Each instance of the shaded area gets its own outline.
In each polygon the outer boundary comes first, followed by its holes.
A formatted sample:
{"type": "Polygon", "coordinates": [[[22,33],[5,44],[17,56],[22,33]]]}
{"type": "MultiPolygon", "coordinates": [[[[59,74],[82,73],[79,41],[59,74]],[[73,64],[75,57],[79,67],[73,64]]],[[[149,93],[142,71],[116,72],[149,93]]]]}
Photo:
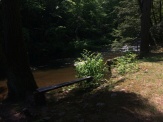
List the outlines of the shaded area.
{"type": "Polygon", "coordinates": [[[105,88],[106,89],[95,91],[88,91],[78,90],[80,89],[73,90],[69,93],[63,92],[58,92],[48,93],[47,96],[48,100],[48,104],[47,107],[43,107],[35,108],[31,107],[25,108],[21,107],[24,105],[20,104],[1,104],[0,107],[0,118],[2,121],[9,122],[13,121],[16,122],[34,121],[47,122],[103,122],[157,122],[161,122],[163,118],[163,114],[156,110],[156,108],[148,102],[148,100],[144,98],[140,95],[133,93],[129,93],[121,91],[109,91],[105,88]]]}
{"type": "Polygon", "coordinates": [[[163,53],[158,53],[155,52],[151,53],[146,56],[144,56],[146,57],[142,59],[142,61],[147,62],[156,62],[163,61],[163,53]]]}
{"type": "MultiPolygon", "coordinates": [[[[0,104],[0,121],[11,122],[33,122],[37,121],[44,122],[101,122],[156,122],[161,122],[163,118],[163,114],[157,110],[155,106],[154,106],[145,98],[138,94],[129,92],[121,91],[110,91],[111,88],[113,88],[120,83],[124,82],[125,79],[120,79],[116,84],[109,85],[92,90],[75,89],[69,92],[65,91],[66,92],[61,92],[61,90],[55,90],[46,94],[48,105],[45,107],[37,107],[24,105],[24,103],[10,104],[0,104]]],[[[2,91],[3,93],[3,88],[2,91]]]]}
{"type": "Polygon", "coordinates": [[[5,69],[3,65],[5,65],[1,63],[1,60],[0,62],[0,81],[4,80],[6,77],[5,69]]]}
{"type": "Polygon", "coordinates": [[[147,99],[146,99],[141,96],[134,93],[130,93],[118,91],[116,92],[109,91],[105,90],[101,90],[97,92],[93,93],[87,93],[82,94],[82,93],[78,91],[73,94],[68,94],[66,98],[62,98],[61,96],[56,96],[56,100],[50,99],[51,106],[51,112],[49,112],[51,117],[51,121],[55,120],[57,122],[63,121],[63,122],[67,121],[88,122],[99,121],[108,122],[140,122],[138,121],[148,122],[161,121],[163,118],[163,114],[156,110],[156,108],[149,103],[147,99]]]}
{"type": "Polygon", "coordinates": [[[0,82],[0,102],[6,97],[7,93],[7,85],[5,80],[1,81],[0,82]]]}
{"type": "Polygon", "coordinates": [[[0,87],[0,94],[6,91],[6,88],[4,87],[0,87]]]}

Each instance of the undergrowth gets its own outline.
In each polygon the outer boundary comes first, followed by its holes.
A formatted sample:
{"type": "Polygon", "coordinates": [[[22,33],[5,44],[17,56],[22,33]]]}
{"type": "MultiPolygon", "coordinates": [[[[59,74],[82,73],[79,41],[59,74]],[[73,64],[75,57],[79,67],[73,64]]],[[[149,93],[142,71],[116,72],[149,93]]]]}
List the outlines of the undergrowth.
{"type": "Polygon", "coordinates": [[[93,82],[82,82],[80,85],[84,87],[87,87],[99,85],[101,82],[101,80],[103,80],[105,73],[107,70],[106,63],[105,65],[104,60],[101,54],[99,53],[96,54],[86,50],[84,50],[82,54],[81,52],[81,57],[76,60],[78,61],[75,61],[75,68],[77,73],[77,77],[79,78],[88,76],[92,76],[94,80],[93,82]]]}
{"type": "Polygon", "coordinates": [[[116,70],[118,73],[118,74],[123,75],[127,73],[132,73],[138,71],[138,61],[136,57],[138,56],[136,54],[131,52],[128,52],[124,55],[116,58],[116,61],[115,61],[113,66],[116,70]]]}

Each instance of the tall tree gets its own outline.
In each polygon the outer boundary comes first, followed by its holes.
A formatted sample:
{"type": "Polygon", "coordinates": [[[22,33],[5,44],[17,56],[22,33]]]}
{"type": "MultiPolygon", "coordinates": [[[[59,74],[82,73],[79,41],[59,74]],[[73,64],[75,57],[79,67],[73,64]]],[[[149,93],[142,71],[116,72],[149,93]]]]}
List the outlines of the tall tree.
{"type": "Polygon", "coordinates": [[[4,46],[6,59],[7,69],[7,77],[8,83],[7,81],[8,89],[8,97],[13,99],[23,99],[27,97],[27,95],[29,95],[33,93],[33,92],[37,87],[36,83],[32,74],[29,66],[27,53],[23,39],[22,28],[21,23],[20,4],[20,0],[2,0],[3,13],[4,31],[4,46]]]}
{"type": "Polygon", "coordinates": [[[147,54],[148,52],[149,54],[149,50],[150,38],[151,38],[150,34],[151,22],[150,24],[151,20],[150,18],[151,12],[151,10],[152,0],[139,0],[139,1],[141,8],[141,41],[140,50],[140,54],[143,56],[147,54]]]}

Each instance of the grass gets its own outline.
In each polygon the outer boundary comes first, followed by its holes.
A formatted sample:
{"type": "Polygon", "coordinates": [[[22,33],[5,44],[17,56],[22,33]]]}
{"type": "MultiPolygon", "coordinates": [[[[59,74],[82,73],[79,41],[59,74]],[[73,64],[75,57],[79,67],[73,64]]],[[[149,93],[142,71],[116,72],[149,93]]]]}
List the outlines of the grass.
{"type": "MultiPolygon", "coordinates": [[[[138,72],[131,74],[127,74],[124,76],[125,78],[124,82],[119,84],[119,87],[116,87],[112,90],[116,91],[120,91],[124,88],[126,92],[133,92],[140,95],[144,98],[148,99],[149,103],[153,105],[158,110],[161,112],[163,112],[163,107],[161,104],[163,101],[163,81],[162,83],[163,75],[163,58],[159,55],[158,57],[157,55],[141,60],[139,63],[139,72],[138,72]]],[[[111,80],[115,80],[114,78],[111,80]]]]}

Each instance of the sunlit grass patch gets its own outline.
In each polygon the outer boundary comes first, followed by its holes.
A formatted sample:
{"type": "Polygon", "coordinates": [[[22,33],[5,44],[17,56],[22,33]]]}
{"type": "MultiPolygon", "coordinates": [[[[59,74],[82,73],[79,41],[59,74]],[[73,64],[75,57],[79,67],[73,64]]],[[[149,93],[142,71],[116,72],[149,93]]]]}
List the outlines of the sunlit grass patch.
{"type": "MultiPolygon", "coordinates": [[[[112,82],[116,84],[112,90],[115,91],[123,91],[129,93],[135,93],[140,95],[149,100],[149,101],[154,107],[148,109],[152,111],[153,108],[163,112],[163,105],[161,104],[163,101],[163,56],[151,56],[153,57],[144,58],[143,60],[139,60],[137,63],[138,67],[139,67],[139,71],[130,73],[127,73],[122,76],[117,73],[115,69],[112,70],[113,77],[111,79],[112,82]],[[122,82],[118,82],[120,78],[122,78],[123,76],[124,81],[122,82]]],[[[151,114],[150,116],[152,116],[151,114]]]]}

